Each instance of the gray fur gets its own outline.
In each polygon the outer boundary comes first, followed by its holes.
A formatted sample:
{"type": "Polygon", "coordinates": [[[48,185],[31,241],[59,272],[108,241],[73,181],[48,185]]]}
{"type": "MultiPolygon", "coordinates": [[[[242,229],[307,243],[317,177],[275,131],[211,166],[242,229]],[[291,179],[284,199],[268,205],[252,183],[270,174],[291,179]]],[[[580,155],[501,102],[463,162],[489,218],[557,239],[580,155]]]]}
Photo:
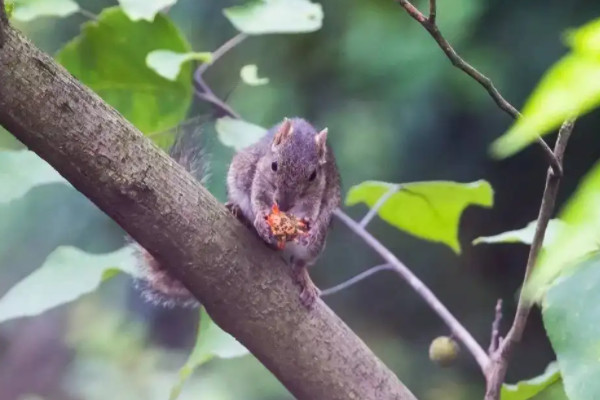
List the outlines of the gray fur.
{"type": "Polygon", "coordinates": [[[307,220],[309,224],[309,233],[296,242],[288,244],[286,252],[290,259],[301,287],[301,298],[303,303],[310,308],[318,295],[318,291],[308,276],[306,268],[314,263],[324,248],[328,229],[330,225],[333,212],[341,203],[340,179],[334,155],[328,144],[324,150],[319,148],[315,139],[318,132],[311,124],[300,118],[291,119],[293,131],[290,137],[277,146],[272,145],[277,131],[282,124],[276,125],[257,143],[237,153],[234,157],[229,170],[227,181],[229,203],[238,209],[246,220],[252,224],[260,237],[268,244],[273,246],[275,241],[265,220],[275,202],[279,204],[282,210],[307,220]],[[277,162],[277,172],[272,170],[272,162],[277,162]],[[309,178],[314,171],[318,173],[312,182],[309,178]]]}

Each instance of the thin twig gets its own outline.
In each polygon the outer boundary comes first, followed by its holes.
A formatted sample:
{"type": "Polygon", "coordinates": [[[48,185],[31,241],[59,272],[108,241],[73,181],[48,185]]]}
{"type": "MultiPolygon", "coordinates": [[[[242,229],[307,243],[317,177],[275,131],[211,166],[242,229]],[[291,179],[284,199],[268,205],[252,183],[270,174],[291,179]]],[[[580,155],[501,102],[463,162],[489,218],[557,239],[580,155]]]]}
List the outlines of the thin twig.
{"type": "Polygon", "coordinates": [[[387,263],[375,266],[333,287],[326,289],[321,292],[321,296],[326,296],[334,294],[346,289],[355,284],[365,279],[378,272],[385,270],[393,270],[394,268],[391,264],[387,263]]]}
{"type": "Polygon", "coordinates": [[[230,39],[213,52],[211,62],[202,64],[198,66],[194,74],[194,80],[196,88],[195,92],[197,97],[212,104],[224,114],[237,119],[240,119],[240,115],[226,103],[218,97],[206,83],[203,76],[207,69],[228,52],[245,40],[249,36],[243,33],[240,33],[230,39]]]}
{"type": "Polygon", "coordinates": [[[96,21],[98,21],[98,16],[92,12],[86,9],[80,7],[78,11],[81,15],[89,19],[96,21]]]}
{"type": "MultiPolygon", "coordinates": [[[[505,378],[508,365],[508,361],[516,343],[520,341],[532,306],[525,298],[521,292],[512,326],[507,335],[491,359],[490,369],[487,373],[487,386],[485,400],[498,400],[500,393],[500,389],[505,378]]],[[[537,221],[536,229],[530,250],[523,282],[527,282],[537,260],[539,252],[542,246],[547,226],[552,215],[559,187],[561,177],[555,174],[552,169],[548,169],[545,187],[537,221]]],[[[561,165],[568,141],[574,127],[575,119],[569,119],[563,123],[559,131],[554,152],[556,158],[561,165]]]]}
{"type": "Polygon", "coordinates": [[[394,194],[399,190],[401,185],[396,184],[391,187],[384,195],[380,197],[373,207],[369,209],[367,213],[359,223],[360,227],[364,229],[374,217],[383,204],[394,194]]]}
{"type": "Polygon", "coordinates": [[[464,345],[471,353],[483,372],[488,368],[489,358],[484,350],[464,327],[452,314],[427,286],[402,263],[396,256],[360,225],[341,210],[335,210],[335,215],[364,241],[368,245],[390,264],[394,269],[425,301],[441,318],[450,329],[450,330],[464,345]]]}
{"type": "MultiPolygon", "coordinates": [[[[433,21],[427,18],[413,5],[407,0],[394,0],[405,9],[410,16],[421,24],[430,34],[454,66],[466,73],[483,86],[498,106],[501,109],[511,116],[514,120],[520,117],[520,113],[503,97],[494,85],[491,79],[481,73],[475,68],[463,59],[443,36],[435,22],[435,11],[433,21]]],[[[549,145],[539,136],[536,141],[541,147],[552,168],[557,176],[562,176],[562,168],[549,145]]],[[[435,8],[435,0],[430,0],[430,10],[435,8]]]]}
{"type": "Polygon", "coordinates": [[[212,93],[206,93],[196,89],[195,94],[198,98],[211,104],[225,115],[229,116],[236,119],[241,119],[241,116],[232,108],[226,103],[212,93]]]}
{"type": "Polygon", "coordinates": [[[201,75],[211,66],[228,52],[234,48],[246,39],[249,35],[242,33],[237,34],[237,35],[230,39],[213,52],[211,62],[202,64],[198,67],[196,71],[196,75],[201,75]]]}
{"type": "Polygon", "coordinates": [[[428,19],[429,23],[435,25],[436,21],[437,8],[436,5],[436,0],[430,0],[429,3],[429,14],[428,19]]]}
{"type": "Polygon", "coordinates": [[[495,316],[494,320],[492,324],[491,337],[488,353],[491,357],[497,349],[499,345],[500,331],[500,324],[502,317],[502,299],[498,299],[495,310],[495,316]]]}

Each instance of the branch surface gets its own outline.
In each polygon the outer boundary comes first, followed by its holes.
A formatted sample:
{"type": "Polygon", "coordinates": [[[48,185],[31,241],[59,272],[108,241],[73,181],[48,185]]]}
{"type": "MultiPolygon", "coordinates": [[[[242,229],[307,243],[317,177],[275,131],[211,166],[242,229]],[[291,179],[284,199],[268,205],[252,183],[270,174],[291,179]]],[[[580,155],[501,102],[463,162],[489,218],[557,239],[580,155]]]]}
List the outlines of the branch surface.
{"type": "Polygon", "coordinates": [[[0,21],[0,37],[4,37],[4,43],[0,48],[0,123],[51,165],[171,271],[204,305],[216,323],[239,340],[299,399],[388,399],[411,400],[415,397],[344,323],[320,300],[310,313],[298,301],[298,288],[293,283],[286,265],[254,235],[245,228],[180,166],[159,149],[119,114],[16,31],[0,21]]]}

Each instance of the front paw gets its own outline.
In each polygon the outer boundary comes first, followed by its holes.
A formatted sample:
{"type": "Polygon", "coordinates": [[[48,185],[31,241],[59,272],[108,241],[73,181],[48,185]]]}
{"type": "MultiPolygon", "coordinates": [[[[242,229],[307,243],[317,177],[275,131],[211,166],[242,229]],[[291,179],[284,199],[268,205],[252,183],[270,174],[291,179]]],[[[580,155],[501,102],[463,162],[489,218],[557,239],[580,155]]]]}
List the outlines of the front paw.
{"type": "Polygon", "coordinates": [[[267,219],[268,214],[258,214],[255,219],[254,223],[254,227],[256,232],[261,239],[268,245],[273,248],[278,248],[278,244],[277,240],[273,234],[269,225],[267,219]]]}

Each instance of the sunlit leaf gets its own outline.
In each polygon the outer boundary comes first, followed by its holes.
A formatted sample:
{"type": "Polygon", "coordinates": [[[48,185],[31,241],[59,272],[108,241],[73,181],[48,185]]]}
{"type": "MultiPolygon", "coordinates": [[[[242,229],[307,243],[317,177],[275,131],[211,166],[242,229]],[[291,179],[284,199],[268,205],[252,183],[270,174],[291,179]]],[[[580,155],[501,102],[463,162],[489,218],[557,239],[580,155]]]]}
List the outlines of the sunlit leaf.
{"type": "Polygon", "coordinates": [[[596,256],[585,262],[570,275],[563,278],[548,290],[544,303],[543,312],[544,325],[553,348],[557,356],[566,393],[570,399],[600,399],[600,393],[600,341],[600,306],[600,258],[596,256]]]}
{"type": "Polygon", "coordinates": [[[69,184],[60,174],[33,152],[26,150],[13,151],[9,150],[2,150],[0,153],[0,202],[8,202],[22,196],[33,187],[37,185],[58,182],[69,184]]]}
{"type": "Polygon", "coordinates": [[[12,18],[15,6],[14,0],[6,0],[5,3],[4,8],[5,6],[5,12],[8,18],[10,19],[12,18]]]}
{"type": "Polygon", "coordinates": [[[258,77],[258,67],[254,64],[250,64],[242,67],[240,71],[240,76],[243,81],[247,84],[251,86],[257,86],[264,85],[269,83],[269,79],[265,77],[261,78],[258,77]]]}
{"type": "Polygon", "coordinates": [[[534,141],[538,135],[546,134],[559,127],[565,119],[586,113],[600,105],[600,20],[596,20],[568,34],[568,40],[574,50],[557,62],[548,70],[523,107],[522,115],[509,130],[492,144],[492,151],[495,156],[502,157],[510,156],[534,141]]]}
{"type": "Polygon", "coordinates": [[[143,19],[151,22],[160,11],[165,8],[174,5],[178,0],[118,0],[125,13],[126,13],[131,20],[135,21],[143,19]]]}
{"type": "Polygon", "coordinates": [[[566,39],[567,43],[577,52],[589,53],[598,57],[600,57],[600,18],[598,18],[577,29],[567,32],[566,39]]]}
{"type": "Polygon", "coordinates": [[[171,393],[170,400],[174,400],[178,398],[184,384],[191,374],[200,366],[215,357],[220,358],[227,359],[239,357],[249,354],[248,350],[233,337],[218,327],[210,318],[206,311],[202,308],[200,319],[200,325],[195,346],[187,362],[181,369],[179,373],[179,379],[173,388],[171,393]]]}
{"type": "MultiPolygon", "coordinates": [[[[401,188],[388,198],[378,211],[378,215],[384,220],[392,225],[417,237],[428,240],[445,244],[459,254],[460,244],[458,238],[458,232],[460,217],[465,208],[471,205],[491,207],[493,203],[493,191],[488,182],[482,180],[466,184],[447,181],[420,182],[401,185],[401,188]]],[[[352,205],[362,202],[372,207],[395,186],[389,183],[374,181],[367,181],[351,188],[346,199],[346,205],[352,205]]]]}
{"type": "MultiPolygon", "coordinates": [[[[504,232],[496,235],[476,238],[472,243],[475,245],[483,243],[493,244],[494,243],[521,243],[530,245],[532,243],[538,221],[532,221],[525,227],[520,229],[504,232]]],[[[548,227],[547,227],[544,240],[543,247],[546,247],[554,243],[556,237],[564,226],[565,225],[562,221],[555,219],[549,221],[548,227]]]]}
{"type": "Polygon", "coordinates": [[[539,300],[551,283],[567,269],[596,251],[600,244],[600,184],[600,163],[598,163],[587,175],[559,215],[560,220],[565,222],[564,228],[559,233],[553,242],[540,257],[536,266],[530,278],[524,288],[524,295],[531,300],[539,300]]]}
{"type": "Polygon", "coordinates": [[[153,22],[142,21],[132,22],[119,7],[103,10],[98,20],[84,24],[81,35],[69,43],[59,53],[57,58],[71,73],[91,88],[141,130],[145,133],[160,132],[176,126],[186,115],[192,100],[192,69],[189,63],[184,64],[176,81],[170,81],[160,76],[146,65],[146,55],[155,50],[169,50],[181,53],[190,52],[190,46],[170,19],[163,15],[157,15],[153,22]]]}
{"type": "Polygon", "coordinates": [[[25,22],[33,20],[39,17],[47,16],[56,17],[65,17],[79,11],[79,6],[75,1],[71,0],[15,0],[14,3],[13,18],[25,22]]]}
{"type": "Polygon", "coordinates": [[[156,50],[149,53],[146,58],[146,64],[158,74],[167,79],[173,81],[175,81],[181,70],[182,64],[192,60],[198,60],[202,62],[210,62],[212,57],[210,52],[200,52],[178,53],[168,50],[156,50]]]}
{"type": "Polygon", "coordinates": [[[502,387],[500,400],[528,400],[539,394],[550,386],[560,381],[561,377],[557,361],[549,364],[544,373],[538,376],[528,380],[521,381],[516,384],[504,384],[502,387]]]}
{"type": "Polygon", "coordinates": [[[263,137],[267,132],[267,130],[261,127],[242,120],[228,117],[224,117],[217,120],[215,127],[220,141],[225,145],[233,148],[237,151],[255,143],[263,137]]]}
{"type": "Polygon", "coordinates": [[[321,5],[307,0],[252,0],[243,5],[227,8],[223,11],[225,15],[234,26],[237,29],[241,32],[254,35],[277,33],[299,33],[316,31],[322,27],[323,13],[321,5]]]}
{"type": "Polygon", "coordinates": [[[38,315],[52,308],[72,301],[95,290],[105,278],[111,276],[110,271],[115,268],[135,275],[135,259],[131,248],[125,247],[112,253],[104,254],[92,254],[73,247],[58,247],[46,260],[43,265],[8,291],[0,300],[0,322],[22,317],[38,315]]]}

